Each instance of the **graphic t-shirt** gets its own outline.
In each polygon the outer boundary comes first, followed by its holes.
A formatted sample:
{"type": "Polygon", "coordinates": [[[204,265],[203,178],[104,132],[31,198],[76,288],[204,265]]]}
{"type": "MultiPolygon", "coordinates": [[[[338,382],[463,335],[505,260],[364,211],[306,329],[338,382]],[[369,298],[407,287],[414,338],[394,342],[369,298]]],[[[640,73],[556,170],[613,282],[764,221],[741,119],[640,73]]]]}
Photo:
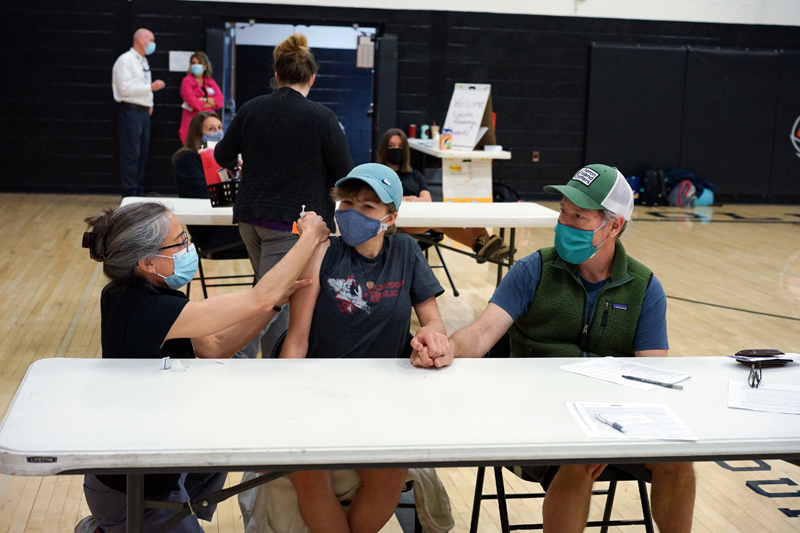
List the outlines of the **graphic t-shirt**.
{"type": "Polygon", "coordinates": [[[340,237],[330,237],[330,244],[320,268],[320,293],[315,307],[309,337],[308,358],[395,358],[401,356],[409,341],[410,321],[413,306],[445,292],[433,273],[415,240],[409,235],[397,234],[384,237],[384,247],[377,257],[370,259],[360,255],[355,249],[345,244],[340,237]]]}

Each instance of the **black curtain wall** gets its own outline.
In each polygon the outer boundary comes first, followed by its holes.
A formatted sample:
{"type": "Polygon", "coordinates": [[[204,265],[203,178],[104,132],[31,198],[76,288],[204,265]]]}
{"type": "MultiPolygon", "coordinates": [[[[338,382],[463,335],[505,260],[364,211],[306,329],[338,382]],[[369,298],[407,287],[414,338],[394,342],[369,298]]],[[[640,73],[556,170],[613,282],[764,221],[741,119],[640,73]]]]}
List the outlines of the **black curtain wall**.
{"type": "MultiPolygon", "coordinates": [[[[645,45],[800,50],[800,27],[602,19],[431,11],[334,8],[249,3],[201,2],[169,0],[4,0],[0,20],[1,62],[6,84],[3,118],[5,127],[0,130],[0,150],[6,165],[19,160],[22,171],[6,169],[0,176],[0,191],[119,193],[116,109],[111,92],[111,67],[118,56],[130,47],[133,31],[144,26],[156,34],[158,51],[148,58],[155,78],[164,79],[168,86],[156,94],[150,158],[146,178],[146,189],[164,194],[175,193],[170,157],[177,148],[180,107],[179,85],[184,74],[168,72],[169,51],[204,49],[208,28],[224,28],[225,22],[246,21],[299,24],[360,24],[397,37],[396,125],[443,123],[455,82],[491,83],[498,142],[513,153],[495,175],[514,187],[526,198],[540,198],[543,185],[565,181],[585,162],[591,42],[607,42],[645,45]],[[540,162],[532,162],[532,151],[540,152],[540,162]]],[[[796,87],[796,57],[783,55],[778,66],[787,73],[779,82],[796,87]]],[[[775,194],[795,193],[796,183],[783,172],[772,172],[775,194]]],[[[788,135],[794,118],[778,117],[775,138],[788,135]]],[[[630,80],[631,92],[653,73],[635,72],[630,80]]],[[[776,105],[791,108],[793,102],[779,100],[776,105]]],[[[790,153],[782,164],[797,156],[790,153]]]]}

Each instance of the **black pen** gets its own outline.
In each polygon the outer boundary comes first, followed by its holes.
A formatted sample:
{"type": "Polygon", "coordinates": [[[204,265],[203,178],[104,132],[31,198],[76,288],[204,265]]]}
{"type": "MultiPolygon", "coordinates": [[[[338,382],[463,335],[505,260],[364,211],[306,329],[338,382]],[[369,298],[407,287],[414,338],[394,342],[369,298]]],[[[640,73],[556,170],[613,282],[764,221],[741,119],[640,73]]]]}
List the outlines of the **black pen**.
{"type": "Polygon", "coordinates": [[[622,378],[659,386],[663,387],[676,389],[679,390],[683,390],[682,386],[675,384],[661,382],[644,378],[626,375],[622,375],[622,378]]]}
{"type": "Polygon", "coordinates": [[[616,422],[606,419],[602,414],[596,414],[596,418],[601,422],[623,433],[627,433],[623,426],[616,422]]]}

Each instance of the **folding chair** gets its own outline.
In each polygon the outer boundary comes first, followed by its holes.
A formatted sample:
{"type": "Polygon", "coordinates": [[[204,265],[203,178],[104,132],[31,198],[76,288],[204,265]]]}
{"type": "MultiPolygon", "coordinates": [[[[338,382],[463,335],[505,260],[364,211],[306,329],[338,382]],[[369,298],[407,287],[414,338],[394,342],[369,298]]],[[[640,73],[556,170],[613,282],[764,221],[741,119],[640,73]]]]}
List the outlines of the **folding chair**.
{"type": "MultiPolygon", "coordinates": [[[[592,495],[606,495],[603,519],[599,521],[591,521],[587,523],[587,527],[601,527],[601,533],[606,533],[610,527],[637,525],[644,525],[647,533],[654,532],[648,495],[645,482],[637,479],[631,474],[615,468],[609,465],[598,478],[598,482],[609,481],[609,488],[593,490],[592,495]],[[630,520],[610,520],[618,481],[637,481],[642,510],[642,518],[630,520]]],[[[497,489],[496,494],[484,494],[483,490],[485,474],[485,467],[479,467],[476,480],[476,487],[474,496],[472,517],[470,527],[470,533],[477,533],[482,500],[497,500],[500,513],[501,531],[505,533],[521,530],[543,530],[543,524],[510,524],[508,516],[507,499],[516,499],[544,498],[546,492],[506,494],[504,488],[503,467],[494,467],[494,473],[497,489]]],[[[535,482],[521,467],[505,467],[525,481],[535,482]]]]}
{"type": "MultiPolygon", "coordinates": [[[[203,268],[203,260],[233,260],[248,259],[247,251],[236,227],[221,227],[188,225],[187,230],[196,248],[199,257],[198,266],[199,278],[194,278],[200,280],[204,297],[208,298],[207,289],[214,287],[245,286],[252,286],[256,283],[255,275],[205,276],[203,268]],[[215,283],[214,280],[227,280],[249,278],[248,282],[220,283],[215,283]]],[[[191,284],[187,288],[187,296],[189,296],[191,284]]]]}
{"type": "Polygon", "coordinates": [[[431,268],[443,268],[453,291],[454,296],[458,297],[459,293],[455,286],[448,268],[445,262],[438,244],[444,237],[445,234],[431,230],[430,230],[420,234],[412,234],[426,257],[429,260],[428,252],[429,248],[433,247],[437,253],[441,263],[440,265],[430,265],[431,268]]]}

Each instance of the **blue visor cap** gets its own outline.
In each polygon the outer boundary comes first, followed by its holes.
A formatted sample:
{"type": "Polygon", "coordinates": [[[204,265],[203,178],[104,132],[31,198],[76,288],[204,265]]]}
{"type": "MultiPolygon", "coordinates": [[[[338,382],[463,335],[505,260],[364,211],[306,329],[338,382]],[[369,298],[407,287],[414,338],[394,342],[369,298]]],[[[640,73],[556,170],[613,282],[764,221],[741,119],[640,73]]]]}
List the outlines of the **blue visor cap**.
{"type": "Polygon", "coordinates": [[[375,192],[383,203],[393,203],[396,209],[399,209],[402,199],[402,185],[396,172],[385,165],[374,163],[366,163],[358,166],[351,170],[346,177],[342,178],[335,183],[337,187],[346,181],[354,179],[360,180],[366,182],[375,192]]]}

